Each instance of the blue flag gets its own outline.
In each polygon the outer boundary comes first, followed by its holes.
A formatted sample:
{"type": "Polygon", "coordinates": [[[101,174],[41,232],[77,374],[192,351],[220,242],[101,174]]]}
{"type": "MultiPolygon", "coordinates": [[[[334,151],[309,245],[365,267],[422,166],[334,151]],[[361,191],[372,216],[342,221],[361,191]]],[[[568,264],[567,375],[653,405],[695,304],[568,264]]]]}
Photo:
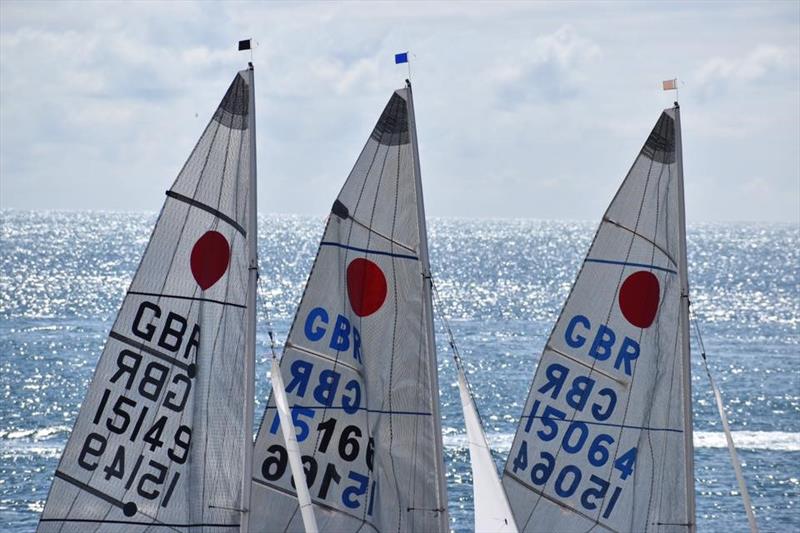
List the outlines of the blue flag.
{"type": "Polygon", "coordinates": [[[408,61],[408,52],[404,52],[402,53],[395,54],[395,63],[398,64],[407,63],[408,61]]]}

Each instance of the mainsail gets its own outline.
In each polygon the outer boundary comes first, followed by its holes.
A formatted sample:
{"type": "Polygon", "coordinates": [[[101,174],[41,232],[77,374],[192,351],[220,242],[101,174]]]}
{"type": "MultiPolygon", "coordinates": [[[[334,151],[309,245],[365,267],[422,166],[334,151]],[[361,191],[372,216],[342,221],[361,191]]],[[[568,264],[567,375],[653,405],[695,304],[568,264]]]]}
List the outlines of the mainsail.
{"type": "Polygon", "coordinates": [[[244,502],[244,471],[252,444],[251,419],[247,419],[253,351],[245,340],[254,336],[247,318],[252,315],[255,292],[251,289],[255,226],[253,125],[253,68],[238,73],[170,190],[140,264],[112,328],[76,422],[58,466],[38,528],[39,532],[128,531],[237,531],[244,502]]]}
{"type": "MultiPolygon", "coordinates": [[[[447,531],[448,525],[440,423],[436,356],[433,332],[430,276],[411,87],[394,91],[334,204],[300,304],[290,330],[280,365],[319,531],[447,531]]],[[[280,531],[304,530],[274,398],[270,398],[258,435],[254,452],[251,527],[280,531]]]]}
{"type": "Polygon", "coordinates": [[[664,110],[605,214],[567,300],[544,349],[505,468],[503,481],[519,528],[524,531],[692,531],[695,525],[688,315],[688,300],[679,117],[678,106],[664,110]]]}

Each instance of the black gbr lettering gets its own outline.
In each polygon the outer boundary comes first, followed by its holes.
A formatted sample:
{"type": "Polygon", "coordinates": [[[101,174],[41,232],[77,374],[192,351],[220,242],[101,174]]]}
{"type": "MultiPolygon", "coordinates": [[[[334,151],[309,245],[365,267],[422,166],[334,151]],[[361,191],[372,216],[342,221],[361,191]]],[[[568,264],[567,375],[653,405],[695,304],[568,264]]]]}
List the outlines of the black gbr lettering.
{"type": "Polygon", "coordinates": [[[156,327],[149,321],[142,330],[142,320],[146,311],[151,311],[150,319],[161,317],[161,309],[154,303],[147,301],[143,301],[140,305],[135,316],[131,329],[134,335],[147,341],[151,341],[156,330],[156,327]]]}
{"type": "Polygon", "coordinates": [[[127,379],[125,383],[125,389],[130,390],[133,381],[141,363],[142,356],[139,354],[126,349],[124,349],[119,354],[117,358],[117,370],[110,379],[110,383],[115,383],[123,376],[127,374],[127,379]]]}
{"type": "Polygon", "coordinates": [[[158,346],[172,352],[177,352],[180,348],[184,334],[187,328],[187,320],[174,312],[169,312],[158,342],[158,346]]]}
{"type": "Polygon", "coordinates": [[[156,401],[160,395],[161,391],[169,373],[169,368],[157,362],[150,362],[145,369],[144,376],[139,385],[138,390],[141,395],[149,400],[156,401]]]}
{"type": "Polygon", "coordinates": [[[175,374],[172,380],[172,384],[178,386],[175,388],[170,387],[165,397],[163,404],[165,407],[176,412],[182,412],[187,402],[191,388],[191,380],[185,374],[175,374]],[[181,392],[176,392],[176,388],[180,391],[181,392]]]}

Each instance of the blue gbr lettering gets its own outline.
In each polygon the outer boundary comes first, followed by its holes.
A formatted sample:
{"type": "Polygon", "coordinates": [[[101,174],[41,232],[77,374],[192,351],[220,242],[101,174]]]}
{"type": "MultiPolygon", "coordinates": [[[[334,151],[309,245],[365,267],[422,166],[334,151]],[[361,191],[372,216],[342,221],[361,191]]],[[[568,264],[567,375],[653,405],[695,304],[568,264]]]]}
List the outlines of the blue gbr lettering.
{"type": "Polygon", "coordinates": [[[335,401],[339,392],[341,407],[346,414],[355,414],[361,408],[361,390],[359,382],[353,378],[346,382],[340,393],[340,384],[343,376],[335,370],[325,369],[315,373],[314,364],[308,361],[298,359],[292,362],[289,368],[291,377],[286,386],[286,392],[301,398],[305,397],[309,389],[309,385],[312,385],[311,396],[322,407],[339,407],[338,402],[335,401]]]}
{"type": "MultiPolygon", "coordinates": [[[[584,410],[596,385],[596,381],[588,376],[580,375],[573,377],[568,383],[569,368],[558,363],[550,363],[545,369],[544,374],[547,380],[545,384],[538,388],[538,392],[555,400],[564,392],[563,399],[569,406],[580,412],[584,410]]],[[[613,389],[605,387],[598,390],[592,403],[590,411],[594,419],[601,422],[609,419],[613,413],[617,402],[617,395],[613,389]]]]}
{"type": "MultiPolygon", "coordinates": [[[[613,329],[602,323],[596,330],[586,353],[591,357],[599,361],[608,360],[612,355],[617,344],[617,336],[613,329]]],[[[582,315],[575,315],[569,322],[565,330],[564,339],[567,345],[572,348],[577,349],[586,347],[588,342],[587,336],[591,336],[592,325],[589,319],[582,315]]],[[[619,344],[613,365],[616,370],[622,369],[626,375],[632,376],[632,362],[640,356],[640,344],[626,335],[619,344]]]]}
{"type": "Polygon", "coordinates": [[[349,352],[352,348],[352,355],[355,360],[362,364],[362,350],[361,337],[357,328],[343,315],[337,315],[333,326],[329,329],[330,317],[327,311],[321,307],[317,307],[310,310],[304,324],[304,332],[306,339],[312,342],[322,341],[328,335],[328,348],[340,352],[349,352]]]}

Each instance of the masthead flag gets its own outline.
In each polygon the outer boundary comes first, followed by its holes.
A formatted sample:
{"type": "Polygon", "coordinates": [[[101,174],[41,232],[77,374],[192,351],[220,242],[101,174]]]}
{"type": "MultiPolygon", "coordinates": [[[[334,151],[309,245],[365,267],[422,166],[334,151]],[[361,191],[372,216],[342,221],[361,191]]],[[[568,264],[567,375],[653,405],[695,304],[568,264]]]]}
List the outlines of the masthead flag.
{"type": "Polygon", "coordinates": [[[395,54],[395,63],[397,64],[408,63],[408,52],[402,52],[404,53],[399,53],[395,54]]]}
{"type": "Polygon", "coordinates": [[[239,51],[246,50],[250,50],[251,48],[251,39],[246,39],[248,40],[240,40],[238,43],[238,49],[239,51]]]}
{"type": "Polygon", "coordinates": [[[673,79],[669,80],[664,80],[662,83],[663,90],[667,91],[668,90],[677,90],[677,79],[673,79]]]}

